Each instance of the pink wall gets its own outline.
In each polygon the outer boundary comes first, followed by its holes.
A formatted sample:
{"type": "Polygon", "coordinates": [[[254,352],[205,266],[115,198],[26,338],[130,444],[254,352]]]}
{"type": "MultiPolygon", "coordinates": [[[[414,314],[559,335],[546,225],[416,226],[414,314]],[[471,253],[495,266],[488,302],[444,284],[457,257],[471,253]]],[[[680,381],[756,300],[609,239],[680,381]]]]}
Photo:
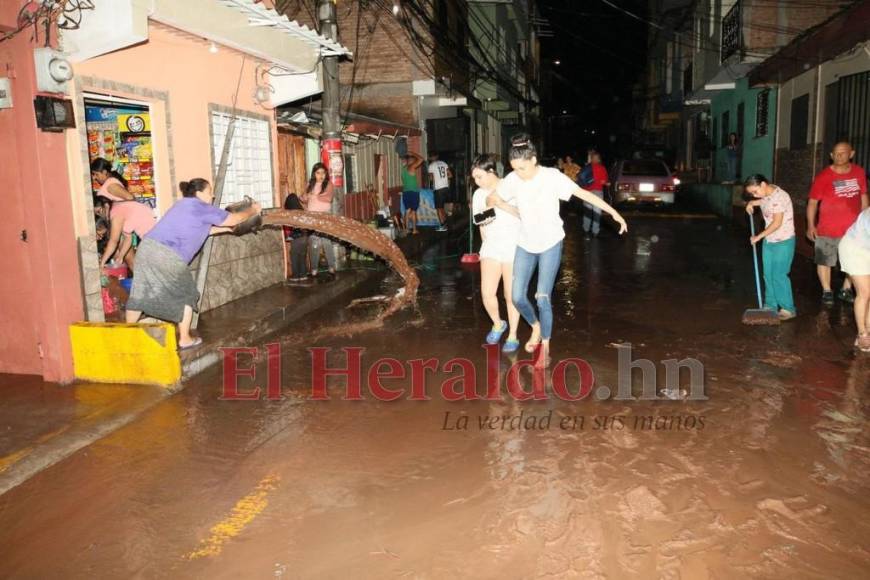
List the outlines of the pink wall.
{"type": "MultiPolygon", "coordinates": [[[[36,91],[32,48],[29,30],[0,44],[0,75],[12,77],[13,108],[0,110],[0,182],[3,188],[4,219],[0,220],[0,271],[4,275],[0,287],[0,372],[40,374],[48,381],[65,382],[73,378],[68,332],[68,324],[82,319],[81,287],[69,189],[64,135],[60,133],[45,133],[36,128],[32,101],[36,91]],[[27,231],[27,242],[21,240],[21,230],[27,231]]],[[[0,26],[12,27],[21,2],[0,2],[0,26]]]]}
{"type": "MultiPolygon", "coordinates": [[[[163,214],[177,195],[177,182],[194,177],[213,178],[211,153],[209,103],[229,107],[239,84],[237,107],[241,116],[249,113],[270,118],[272,138],[273,189],[277,196],[277,132],[274,120],[274,112],[261,106],[253,97],[256,88],[255,75],[258,61],[237,51],[221,46],[216,54],[209,53],[209,42],[150,21],[148,42],[94,58],[75,65],[76,76],[124,84],[168,93],[168,116],[171,127],[168,132],[172,145],[172,161],[169,157],[166,127],[159,125],[165,116],[152,117],[152,131],[155,143],[155,169],[158,174],[158,206],[163,214]],[[170,161],[174,166],[176,183],[172,183],[169,174],[170,161]]],[[[147,100],[132,94],[93,88],[83,81],[83,90],[114,94],[140,100],[147,100]]]]}

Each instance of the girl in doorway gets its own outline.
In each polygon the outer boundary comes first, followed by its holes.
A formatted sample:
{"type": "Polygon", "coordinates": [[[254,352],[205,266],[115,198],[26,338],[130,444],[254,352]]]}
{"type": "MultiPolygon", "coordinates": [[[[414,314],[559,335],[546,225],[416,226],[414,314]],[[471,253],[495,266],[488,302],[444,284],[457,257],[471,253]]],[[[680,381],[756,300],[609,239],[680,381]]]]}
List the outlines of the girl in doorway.
{"type": "MultiPolygon", "coordinates": [[[[481,292],[484,306],[493,323],[492,330],[486,335],[486,343],[497,344],[505,331],[509,329],[508,337],[501,350],[506,353],[512,353],[518,350],[517,329],[520,315],[512,300],[513,265],[517,242],[519,225],[517,216],[495,207],[495,217],[479,224],[482,242],[479,254],[481,259],[481,292]],[[501,319],[497,291],[501,281],[507,306],[508,321],[501,319]]],[[[496,158],[492,155],[480,155],[474,161],[472,167],[472,176],[478,187],[472,197],[472,214],[477,215],[487,210],[487,196],[497,192],[501,180],[496,171],[496,158]]]]}
{"type": "Polygon", "coordinates": [[[98,157],[92,161],[90,167],[92,177],[101,187],[96,194],[112,201],[134,200],[134,196],[127,190],[127,183],[123,176],[113,169],[112,164],[104,158],[98,157]]]}
{"type": "Polygon", "coordinates": [[[126,261],[129,267],[133,270],[135,252],[131,251],[133,234],[137,235],[141,239],[154,227],[156,220],[149,206],[133,201],[117,201],[112,203],[109,215],[110,219],[109,224],[108,240],[101,257],[100,264],[101,270],[109,262],[116,250],[118,250],[116,259],[126,261]],[[123,233],[123,241],[120,240],[123,233]]]}
{"type": "MultiPolygon", "coordinates": [[[[334,191],[333,186],[328,177],[328,171],[324,163],[318,163],[313,166],[310,179],[306,191],[302,197],[302,202],[307,205],[307,210],[313,212],[330,213],[334,191]]],[[[315,277],[318,275],[321,247],[326,255],[329,274],[335,274],[336,269],[333,243],[329,238],[311,234],[309,238],[309,253],[311,276],[315,277]]]]}
{"type": "Polygon", "coordinates": [[[535,366],[541,368],[548,366],[553,320],[551,296],[561,259],[563,238],[565,234],[560,216],[560,201],[568,201],[573,196],[609,214],[619,225],[619,234],[627,232],[627,224],[620,214],[604,200],[581,188],[556,168],[541,167],[538,163],[536,148],[527,134],[513,136],[510,152],[510,162],[514,171],[503,180],[499,193],[488,197],[488,202],[519,217],[521,224],[514,263],[512,297],[515,306],[532,329],[531,336],[524,349],[530,353],[537,351],[535,366]],[[538,309],[537,313],[528,298],[528,286],[536,268],[538,273],[535,297],[538,309]],[[515,202],[517,207],[512,207],[510,202],[515,202]]]}

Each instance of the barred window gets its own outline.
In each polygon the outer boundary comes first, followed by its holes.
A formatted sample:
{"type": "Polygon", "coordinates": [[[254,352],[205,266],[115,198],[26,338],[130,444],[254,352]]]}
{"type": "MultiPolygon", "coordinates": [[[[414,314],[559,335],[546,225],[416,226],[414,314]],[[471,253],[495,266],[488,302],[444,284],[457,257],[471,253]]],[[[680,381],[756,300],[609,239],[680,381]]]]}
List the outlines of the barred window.
{"type": "MultiPolygon", "coordinates": [[[[222,207],[248,196],[260,203],[263,208],[274,208],[274,201],[270,130],[269,121],[240,116],[236,116],[235,126],[232,140],[221,202],[222,207]]],[[[212,111],[212,124],[213,146],[216,176],[222,153],[231,115],[212,111]]]]}
{"type": "Polygon", "coordinates": [[[756,116],[755,137],[761,137],[768,135],[768,107],[770,91],[768,90],[763,90],[757,94],[756,111],[756,116]]]}

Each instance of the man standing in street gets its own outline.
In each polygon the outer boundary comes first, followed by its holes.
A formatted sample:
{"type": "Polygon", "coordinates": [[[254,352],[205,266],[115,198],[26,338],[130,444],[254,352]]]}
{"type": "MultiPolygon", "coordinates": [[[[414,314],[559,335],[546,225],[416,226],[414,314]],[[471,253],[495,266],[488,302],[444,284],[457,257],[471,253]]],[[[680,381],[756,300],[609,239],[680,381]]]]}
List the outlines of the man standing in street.
{"type": "MultiPolygon", "coordinates": [[[[604,188],[609,181],[609,176],[601,161],[602,161],[600,154],[594,150],[590,150],[588,156],[590,171],[590,181],[586,184],[581,185],[599,198],[604,199],[604,188]]],[[[600,222],[601,210],[585,203],[582,223],[585,237],[587,239],[598,236],[600,228],[600,222]]]]}
{"type": "Polygon", "coordinates": [[[437,153],[430,153],[429,160],[428,170],[433,191],[434,203],[437,213],[440,225],[437,231],[442,232],[447,232],[445,208],[445,203],[450,191],[450,179],[453,177],[449,167],[444,161],[440,161],[437,153]]]}
{"type": "MultiPolygon", "coordinates": [[[[815,245],[815,259],[819,279],[823,289],[822,302],[827,305],[833,304],[834,298],[831,286],[831,268],[837,265],[838,257],[837,249],[840,239],[854,222],[861,211],[868,206],[867,184],[864,170],[851,162],[855,152],[850,144],[844,140],[836,143],[831,153],[832,165],[821,171],[816,177],[811,188],[807,209],[807,236],[815,245]],[[819,221],[816,226],[816,215],[819,221]]],[[[854,302],[854,296],[848,276],[836,297],[847,302],[854,302]]]]}
{"type": "Polygon", "coordinates": [[[405,223],[406,231],[413,235],[419,234],[417,227],[417,213],[420,201],[419,184],[417,176],[417,172],[424,161],[420,156],[412,152],[408,152],[406,156],[402,158],[403,165],[400,173],[403,186],[402,198],[402,202],[405,208],[405,223]]]}

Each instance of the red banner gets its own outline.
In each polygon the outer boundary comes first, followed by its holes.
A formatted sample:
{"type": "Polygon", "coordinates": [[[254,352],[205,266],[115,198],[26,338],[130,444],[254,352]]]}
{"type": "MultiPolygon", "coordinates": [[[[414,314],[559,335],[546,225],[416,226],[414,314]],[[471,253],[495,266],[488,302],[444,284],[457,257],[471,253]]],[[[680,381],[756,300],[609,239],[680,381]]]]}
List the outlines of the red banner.
{"type": "Polygon", "coordinates": [[[322,161],[329,171],[329,177],[334,187],[344,187],[344,180],[343,178],[344,166],[342,150],[342,143],[340,138],[323,139],[321,153],[322,161]]]}

